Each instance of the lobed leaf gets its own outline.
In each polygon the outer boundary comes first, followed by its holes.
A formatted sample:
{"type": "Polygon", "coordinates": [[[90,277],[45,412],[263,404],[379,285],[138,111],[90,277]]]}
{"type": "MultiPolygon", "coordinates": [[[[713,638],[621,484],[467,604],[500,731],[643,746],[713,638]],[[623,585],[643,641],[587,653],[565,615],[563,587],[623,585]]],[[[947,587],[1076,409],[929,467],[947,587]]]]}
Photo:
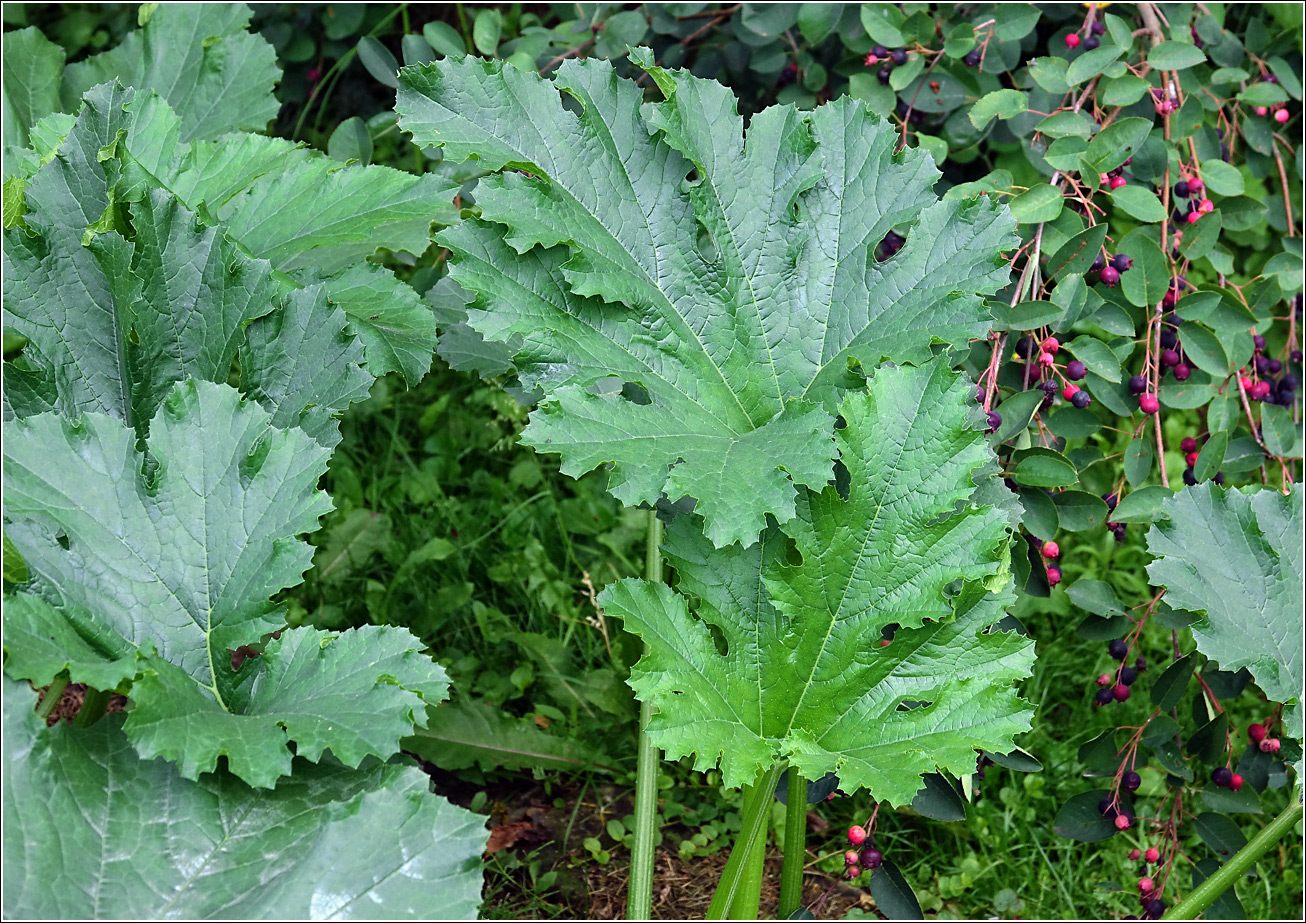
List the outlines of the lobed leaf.
{"type": "Polygon", "coordinates": [[[472,327],[492,341],[519,343],[512,358],[524,384],[546,394],[524,437],[529,445],[561,453],[563,470],[573,475],[610,462],[614,494],[628,503],[654,502],[663,494],[696,497],[714,545],[753,544],[768,512],[784,523],[795,515],[796,484],[820,488],[831,476],[830,416],[842,390],[859,382],[849,368],[927,357],[931,343],[962,344],[992,323],[978,293],[1004,285],[1008,271],[997,255],[1014,241],[1010,216],[986,199],[937,201],[929,187],[937,174],[924,151],[895,152],[896,135],[859,102],[842,99],[808,113],[777,106],[752,118],[746,140],[733,94],[719,84],[655,67],[643,50],[632,57],[648,69],[666,101],[641,107],[642,93],[602,61],[567,61],[552,83],[493,61],[449,60],[403,68],[396,110],[418,144],[440,147],[449,161],[475,160],[491,172],[476,190],[482,216],[436,237],[451,250],[451,275],[476,296],[468,312],[472,327]],[[904,250],[882,263],[872,251],[891,229],[915,222],[904,250]],[[624,397],[596,392],[596,383],[615,377],[625,384],[624,397]],[[564,106],[559,91],[576,103],[579,114],[564,106]]]}
{"type": "Polygon", "coordinates": [[[649,735],[672,759],[693,753],[698,770],[720,763],[726,785],[748,784],[760,769],[787,758],[808,779],[836,771],[846,791],[867,786],[875,798],[909,804],[928,772],[973,770],[976,749],[1010,751],[1013,735],[1029,727],[1030,712],[1010,688],[1033,663],[1032,643],[1016,634],[986,633],[1012,599],[1007,568],[1009,516],[1004,509],[975,503],[975,474],[991,464],[990,450],[974,420],[973,387],[937,360],[923,367],[882,368],[871,381],[869,393],[849,393],[839,410],[848,425],[836,434],[850,485],[845,500],[834,487],[804,494],[799,514],[784,532],[774,526],[750,549],[717,550],[683,518],[672,525],[665,552],[678,574],[680,594],[663,585],[628,579],[606,589],[599,602],[649,645],[629,680],[639,696],[657,707],[649,735]],[[785,531],[791,535],[801,563],[790,565],[785,531]],[[681,592],[698,600],[697,620],[681,592]],[[879,644],[886,628],[894,640],[885,648],[879,644]]]}

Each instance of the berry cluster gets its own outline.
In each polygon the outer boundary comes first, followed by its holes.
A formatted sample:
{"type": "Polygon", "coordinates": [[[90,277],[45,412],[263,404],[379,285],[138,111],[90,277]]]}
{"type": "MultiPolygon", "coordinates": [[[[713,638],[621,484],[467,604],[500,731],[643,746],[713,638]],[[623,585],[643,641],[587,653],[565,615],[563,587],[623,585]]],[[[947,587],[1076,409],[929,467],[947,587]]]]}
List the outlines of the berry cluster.
{"type": "MultiPolygon", "coordinates": [[[[1132,686],[1140,673],[1147,669],[1147,659],[1141,655],[1135,658],[1133,667],[1124,663],[1130,653],[1130,645],[1126,640],[1114,639],[1108,643],[1108,652],[1111,658],[1121,663],[1113,672],[1104,672],[1097,677],[1096,683],[1100,687],[1096,694],[1096,704],[1102,706],[1129,700],[1132,686]]],[[[1136,790],[1137,784],[1130,790],[1136,790]]]]}
{"type": "Polygon", "coordinates": [[[1083,363],[1073,359],[1063,367],[1057,364],[1056,355],[1061,348],[1056,336],[1047,336],[1039,342],[1028,336],[1018,339],[1015,348],[1016,354],[1032,364],[1041,380],[1034,386],[1045,393],[1042,406],[1046,408],[1052,404],[1056,394],[1060,391],[1062,398],[1078,409],[1087,408],[1092,402],[1091,396],[1073,382],[1084,379],[1088,371],[1083,363]]]}
{"type": "Polygon", "coordinates": [[[874,846],[873,834],[875,819],[875,813],[866,826],[854,825],[847,830],[847,840],[853,848],[845,851],[845,863],[847,878],[856,879],[864,869],[872,872],[883,864],[883,853],[874,846]]]}
{"type": "Polygon", "coordinates": [[[875,45],[867,55],[864,61],[866,67],[882,65],[877,72],[877,77],[881,84],[888,84],[893,68],[908,63],[908,52],[903,49],[895,49],[891,50],[882,45],[875,45]]]}
{"type": "Polygon", "coordinates": [[[1105,25],[1099,20],[1095,19],[1086,25],[1088,34],[1081,38],[1077,31],[1066,35],[1064,41],[1068,49],[1073,50],[1081,47],[1086,51],[1090,51],[1099,47],[1101,43],[1099,36],[1105,33],[1105,25]]]}

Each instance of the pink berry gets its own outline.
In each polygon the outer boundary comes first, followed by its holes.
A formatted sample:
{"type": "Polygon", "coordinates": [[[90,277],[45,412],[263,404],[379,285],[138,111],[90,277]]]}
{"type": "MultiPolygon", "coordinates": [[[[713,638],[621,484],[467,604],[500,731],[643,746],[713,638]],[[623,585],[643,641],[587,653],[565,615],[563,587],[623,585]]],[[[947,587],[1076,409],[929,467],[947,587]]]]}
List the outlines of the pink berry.
{"type": "Polygon", "coordinates": [[[1038,357],[1038,365],[1045,367],[1051,367],[1055,362],[1054,358],[1050,352],[1041,352],[1038,357]]]}
{"type": "Polygon", "coordinates": [[[1280,109],[1275,112],[1274,117],[1275,121],[1280,124],[1284,124],[1289,120],[1290,116],[1287,109],[1280,109]]]}
{"type": "Polygon", "coordinates": [[[1099,177],[1100,183],[1103,185],[1109,185],[1111,181],[1110,175],[1106,173],[1101,173],[1099,177]]]}
{"type": "Polygon", "coordinates": [[[1207,214],[1214,210],[1215,206],[1211,199],[1204,199],[1199,202],[1198,211],[1202,214],[1207,214]]]}
{"type": "Polygon", "coordinates": [[[1193,178],[1188,181],[1190,193],[1198,194],[1201,193],[1204,188],[1204,184],[1200,178],[1193,178]]]}
{"type": "Polygon", "coordinates": [[[1124,186],[1128,183],[1122,175],[1111,179],[1109,184],[1111,189],[1116,189],[1124,186]]]}
{"type": "Polygon", "coordinates": [[[1097,684],[1104,687],[1111,684],[1112,680],[1111,674],[1107,673],[1102,673],[1097,679],[1097,684]]]}
{"type": "Polygon", "coordinates": [[[1043,544],[1041,552],[1045,557],[1052,559],[1058,558],[1060,554],[1060,549],[1056,542],[1048,541],[1043,544]]]}
{"type": "Polygon", "coordinates": [[[849,828],[847,832],[847,837],[850,843],[854,845],[860,845],[867,839],[867,833],[865,829],[857,824],[849,828]]]}
{"type": "Polygon", "coordinates": [[[1113,288],[1120,280],[1120,272],[1112,266],[1108,265],[1100,271],[1100,280],[1105,286],[1113,288]]]}
{"type": "Polygon", "coordinates": [[[849,879],[856,879],[861,873],[861,868],[859,864],[858,865],[848,866],[846,868],[846,874],[849,879]]]}
{"type": "Polygon", "coordinates": [[[1271,386],[1268,381],[1262,381],[1256,383],[1250,390],[1249,394],[1252,399],[1257,400],[1262,400],[1270,394],[1271,386]]]}
{"type": "Polygon", "coordinates": [[[1263,106],[1255,106],[1255,112],[1258,117],[1263,117],[1267,116],[1268,112],[1267,107],[1263,106]]]}
{"type": "Polygon", "coordinates": [[[1141,854],[1139,850],[1135,848],[1129,852],[1128,857],[1131,861],[1136,860],[1140,858],[1141,854]]]}
{"type": "Polygon", "coordinates": [[[1142,877],[1138,882],[1138,889],[1145,892],[1153,890],[1155,884],[1150,877],[1142,877]]]}
{"type": "Polygon", "coordinates": [[[1114,823],[1118,830],[1123,830],[1127,829],[1131,826],[1131,822],[1128,816],[1123,814],[1121,814],[1116,816],[1114,823]]]}
{"type": "Polygon", "coordinates": [[[1240,382],[1244,390],[1249,390],[1254,386],[1254,381],[1249,377],[1243,374],[1240,378],[1240,382]]]}
{"type": "Polygon", "coordinates": [[[1062,573],[1059,567],[1050,564],[1047,568],[1047,579],[1050,586],[1056,586],[1062,580],[1062,573]]]}
{"type": "Polygon", "coordinates": [[[1279,751],[1281,744],[1279,739],[1275,738],[1268,738],[1260,743],[1259,747],[1262,752],[1274,753],[1279,751]]]}
{"type": "Polygon", "coordinates": [[[1192,224],[1199,220],[1201,212],[1191,212],[1187,214],[1186,219],[1187,223],[1192,224]]]}
{"type": "Polygon", "coordinates": [[[1057,352],[1060,346],[1059,342],[1054,336],[1047,336],[1041,343],[1043,350],[1054,355],[1057,352]]]}
{"type": "Polygon", "coordinates": [[[1250,725],[1247,730],[1247,734],[1251,743],[1258,744],[1266,738],[1268,734],[1267,728],[1263,724],[1255,723],[1250,725]]]}
{"type": "Polygon", "coordinates": [[[1144,854],[1145,861],[1153,864],[1159,861],[1160,855],[1159,851],[1154,848],[1148,848],[1144,854]]]}
{"type": "Polygon", "coordinates": [[[848,850],[845,854],[845,862],[847,866],[857,865],[859,862],[859,853],[854,850],[848,850]]]}
{"type": "Polygon", "coordinates": [[[1242,776],[1236,773],[1232,775],[1229,785],[1230,790],[1235,792],[1238,791],[1245,781],[1242,776]]]}
{"type": "Polygon", "coordinates": [[[1139,395],[1138,399],[1140,410],[1146,414],[1156,414],[1159,410],[1159,401],[1155,394],[1148,393],[1144,393],[1139,395]]]}
{"type": "Polygon", "coordinates": [[[1078,34],[1072,33],[1065,36],[1065,43],[1068,48],[1072,49],[1077,48],[1080,44],[1081,40],[1078,34]]]}

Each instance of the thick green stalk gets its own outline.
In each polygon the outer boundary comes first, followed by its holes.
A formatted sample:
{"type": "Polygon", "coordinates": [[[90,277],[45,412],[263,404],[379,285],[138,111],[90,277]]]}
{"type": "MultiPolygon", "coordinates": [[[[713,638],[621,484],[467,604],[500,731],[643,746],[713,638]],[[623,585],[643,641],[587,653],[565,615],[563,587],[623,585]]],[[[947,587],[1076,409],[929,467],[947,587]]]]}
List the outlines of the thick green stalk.
{"type": "Polygon", "coordinates": [[[1303,804],[1295,791],[1289,805],[1212,875],[1191,892],[1164,916],[1165,920],[1192,920],[1205,910],[1222,894],[1244,876],[1254,863],[1288,834],[1303,817],[1303,804]]]}
{"type": "Polygon", "coordinates": [[[805,843],[807,808],[807,781],[791,765],[788,775],[783,864],[781,874],[781,886],[777,919],[787,919],[801,906],[803,877],[806,856],[805,843]]]}
{"type": "Polygon", "coordinates": [[[69,681],[66,675],[61,674],[55,677],[49,685],[44,696],[36,709],[36,713],[42,720],[47,720],[53,711],[69,681]]]}
{"type": "MultiPolygon", "coordinates": [[[[646,732],[653,709],[648,702],[640,702],[636,789],[634,814],[635,824],[628,889],[627,920],[646,920],[651,918],[652,885],[654,865],[654,844],[657,827],[656,817],[657,781],[659,766],[658,754],[646,732]]],[[[654,509],[649,511],[646,538],[646,559],[645,578],[652,582],[662,582],[662,565],[660,549],[662,525],[654,509]]]]}
{"type": "Polygon", "coordinates": [[[728,917],[736,904],[744,885],[744,866],[754,845],[760,841],[764,844],[765,832],[771,809],[771,803],[779,776],[785,766],[781,763],[774,766],[752,786],[745,788],[745,798],[741,822],[741,828],[706,915],[707,919],[723,919],[728,917]]]}
{"type": "Polygon", "coordinates": [[[753,843],[748,852],[742,867],[739,886],[729,912],[729,919],[734,920],[757,920],[760,912],[760,895],[764,873],[766,837],[766,827],[764,826],[761,835],[753,843]]]}
{"type": "Polygon", "coordinates": [[[112,691],[98,690],[88,688],[80,708],[72,723],[79,727],[89,727],[101,718],[105,713],[112,696],[112,691]]]}

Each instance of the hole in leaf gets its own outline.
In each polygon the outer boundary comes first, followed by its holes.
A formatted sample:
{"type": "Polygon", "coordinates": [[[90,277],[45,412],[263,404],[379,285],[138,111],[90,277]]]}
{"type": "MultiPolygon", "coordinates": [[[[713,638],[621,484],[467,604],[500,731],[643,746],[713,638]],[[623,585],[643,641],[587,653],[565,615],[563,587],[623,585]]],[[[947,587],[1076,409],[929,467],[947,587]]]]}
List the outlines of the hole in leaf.
{"type": "Polygon", "coordinates": [[[904,700],[896,706],[896,711],[902,712],[906,712],[921,708],[927,708],[932,706],[933,702],[912,700],[904,700]]]}
{"type": "Polygon", "coordinates": [[[620,394],[625,400],[638,405],[647,405],[651,404],[651,398],[646,388],[642,385],[636,382],[625,382],[622,386],[620,394]]]}
{"type": "Polygon", "coordinates": [[[708,623],[707,626],[711,637],[718,655],[724,657],[728,655],[729,651],[729,644],[724,634],[720,628],[714,624],[708,623]]]}
{"type": "Polygon", "coordinates": [[[849,471],[846,466],[840,459],[836,459],[834,463],[834,484],[840,498],[845,501],[849,498],[851,486],[851,476],[849,471]]]}
{"type": "Polygon", "coordinates": [[[786,542],[786,547],[784,555],[785,563],[790,566],[801,566],[804,560],[801,552],[792,538],[785,536],[786,542]]]}
{"type": "Polygon", "coordinates": [[[65,550],[70,550],[70,541],[66,533],[60,532],[56,537],[57,543],[65,550]]]}

